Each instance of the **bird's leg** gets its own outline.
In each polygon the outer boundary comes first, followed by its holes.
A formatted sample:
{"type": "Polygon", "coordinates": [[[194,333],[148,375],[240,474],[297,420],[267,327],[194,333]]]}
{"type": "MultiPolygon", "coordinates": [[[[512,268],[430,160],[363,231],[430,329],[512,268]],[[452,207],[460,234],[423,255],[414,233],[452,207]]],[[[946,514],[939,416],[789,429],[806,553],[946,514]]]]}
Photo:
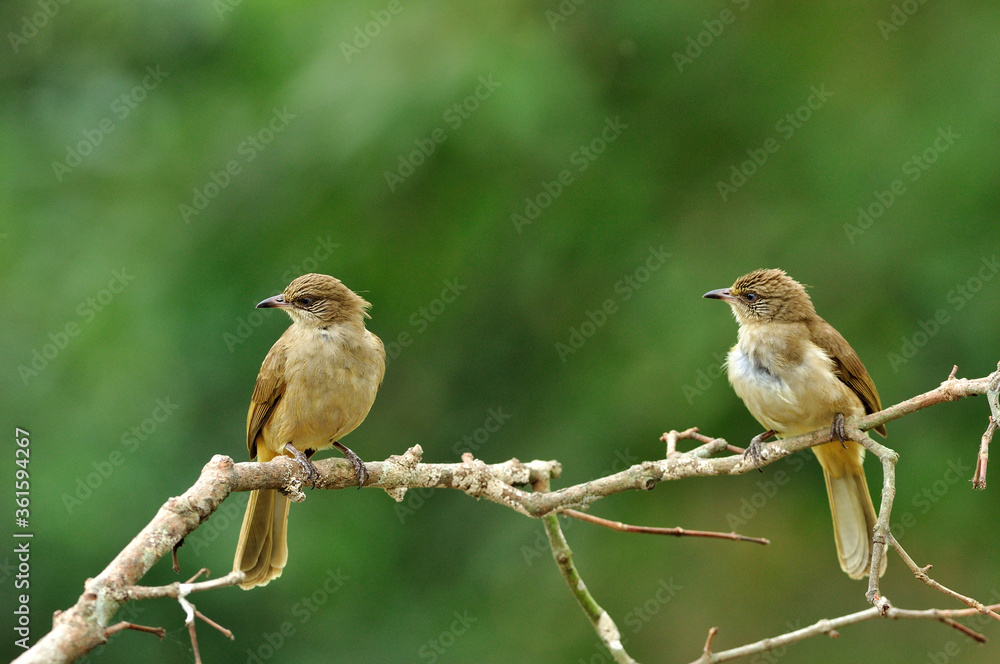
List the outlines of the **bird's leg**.
{"type": "Polygon", "coordinates": [[[761,472],[764,471],[760,468],[760,464],[764,457],[762,450],[762,446],[763,442],[775,435],[775,431],[769,429],[753,438],[743,454],[744,458],[749,458],[753,461],[756,468],[761,472]]]}
{"type": "Polygon", "coordinates": [[[308,454],[304,453],[296,448],[291,442],[285,444],[285,449],[293,455],[295,459],[305,471],[310,485],[315,487],[316,483],[319,478],[319,471],[311,461],[308,454]]]}
{"type": "Polygon", "coordinates": [[[846,444],[847,436],[845,424],[845,417],[843,413],[837,413],[834,418],[831,428],[831,440],[837,439],[845,449],[847,448],[846,444]]]}
{"type": "Polygon", "coordinates": [[[342,452],[347,459],[351,462],[354,467],[355,473],[358,479],[358,490],[367,482],[368,473],[365,464],[356,453],[337,441],[333,441],[333,445],[342,452]]]}

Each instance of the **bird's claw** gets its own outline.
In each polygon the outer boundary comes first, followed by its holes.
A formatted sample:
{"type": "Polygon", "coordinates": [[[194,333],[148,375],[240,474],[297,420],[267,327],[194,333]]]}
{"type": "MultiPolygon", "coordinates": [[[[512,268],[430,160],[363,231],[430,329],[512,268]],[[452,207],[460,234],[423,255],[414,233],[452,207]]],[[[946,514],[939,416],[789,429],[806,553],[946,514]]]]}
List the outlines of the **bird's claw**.
{"type": "Polygon", "coordinates": [[[296,459],[307,475],[307,481],[311,486],[315,487],[320,477],[320,473],[314,464],[308,459],[303,457],[296,459]]]}
{"type": "Polygon", "coordinates": [[[338,442],[334,442],[334,446],[338,448],[352,464],[356,475],[358,479],[358,490],[367,482],[368,476],[368,472],[364,463],[356,453],[338,442]]]}
{"type": "Polygon", "coordinates": [[[307,477],[307,483],[311,486],[315,487],[320,477],[320,473],[316,467],[311,461],[306,454],[296,448],[290,443],[284,446],[292,454],[296,461],[303,469],[307,477]]]}
{"type": "Polygon", "coordinates": [[[763,451],[763,442],[775,434],[774,430],[769,430],[754,437],[743,453],[744,458],[753,461],[755,467],[762,473],[763,471],[760,467],[761,463],[765,458],[763,451]]]}
{"type": "Polygon", "coordinates": [[[845,417],[843,413],[837,413],[834,418],[831,428],[831,440],[838,440],[846,450],[846,444],[847,436],[845,422],[845,417]]]}

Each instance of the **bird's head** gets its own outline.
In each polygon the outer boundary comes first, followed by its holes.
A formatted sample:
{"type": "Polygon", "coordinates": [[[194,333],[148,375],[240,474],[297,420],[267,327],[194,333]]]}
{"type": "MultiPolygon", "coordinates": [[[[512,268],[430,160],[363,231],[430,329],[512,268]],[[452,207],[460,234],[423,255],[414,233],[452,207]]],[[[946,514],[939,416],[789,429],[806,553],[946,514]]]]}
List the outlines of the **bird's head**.
{"type": "Polygon", "coordinates": [[[815,309],[804,287],[780,269],[761,269],[739,277],[731,287],[708,292],[702,297],[723,300],[730,305],[737,320],[742,325],[766,322],[798,322],[806,320],[815,315],[815,309]]]}
{"type": "Polygon", "coordinates": [[[294,322],[307,327],[326,327],[333,324],[351,322],[362,322],[368,315],[367,311],[372,305],[348,288],[340,280],[327,275],[311,273],[299,277],[292,281],[282,293],[260,302],[256,308],[283,308],[290,316],[294,322]]]}

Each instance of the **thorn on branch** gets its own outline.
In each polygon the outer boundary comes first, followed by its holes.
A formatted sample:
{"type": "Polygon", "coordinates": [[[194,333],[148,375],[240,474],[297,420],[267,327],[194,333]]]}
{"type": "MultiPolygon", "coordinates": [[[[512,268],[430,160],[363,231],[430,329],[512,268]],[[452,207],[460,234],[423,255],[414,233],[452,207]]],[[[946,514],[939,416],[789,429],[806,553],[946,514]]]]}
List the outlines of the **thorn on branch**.
{"type": "Polygon", "coordinates": [[[712,653],[712,642],[717,634],[718,632],[718,628],[714,626],[709,630],[703,650],[703,654],[706,658],[710,658],[712,653]]]}
{"type": "Polygon", "coordinates": [[[178,550],[185,544],[185,539],[181,538],[174,546],[172,550],[172,568],[175,573],[180,573],[180,568],[178,558],[178,550]]]}

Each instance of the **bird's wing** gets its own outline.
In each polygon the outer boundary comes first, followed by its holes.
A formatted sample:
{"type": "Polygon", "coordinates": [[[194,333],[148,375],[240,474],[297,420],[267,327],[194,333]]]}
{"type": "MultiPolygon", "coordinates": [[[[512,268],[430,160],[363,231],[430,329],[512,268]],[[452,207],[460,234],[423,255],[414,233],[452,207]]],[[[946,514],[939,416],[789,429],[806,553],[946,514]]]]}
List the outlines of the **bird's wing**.
{"type": "Polygon", "coordinates": [[[378,383],[376,389],[376,393],[380,388],[383,381],[386,367],[385,363],[386,355],[384,345],[380,338],[370,331],[366,330],[366,334],[375,350],[376,360],[376,367],[378,375],[378,383]]]}
{"type": "Polygon", "coordinates": [[[285,390],[284,369],[286,357],[284,344],[279,339],[270,350],[264,360],[258,375],[252,396],[247,419],[247,446],[252,460],[257,455],[257,437],[285,390]]]}
{"type": "MultiPolygon", "coordinates": [[[[873,381],[857,354],[850,345],[836,329],[821,318],[815,324],[809,325],[812,341],[830,355],[834,362],[836,375],[855,392],[861,400],[867,412],[872,413],[881,410],[880,399],[873,381]]],[[[886,435],[885,425],[879,425],[876,429],[882,436],[886,435]]]]}

